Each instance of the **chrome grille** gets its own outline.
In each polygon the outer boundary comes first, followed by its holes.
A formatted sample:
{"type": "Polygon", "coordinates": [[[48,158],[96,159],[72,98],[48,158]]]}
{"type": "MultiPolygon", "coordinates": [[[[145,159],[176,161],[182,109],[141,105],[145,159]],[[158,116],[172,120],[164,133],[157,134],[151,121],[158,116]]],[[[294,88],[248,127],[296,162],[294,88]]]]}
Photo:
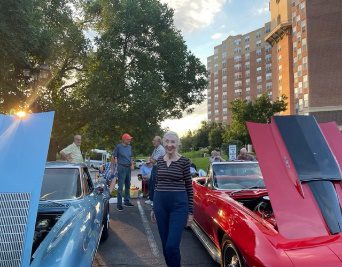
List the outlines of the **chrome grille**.
{"type": "Polygon", "coordinates": [[[68,203],[59,203],[55,202],[57,203],[51,202],[45,203],[41,202],[40,204],[39,202],[39,209],[57,208],[66,208],[70,207],[70,204],[68,203]]]}
{"type": "Polygon", "coordinates": [[[21,261],[27,222],[28,218],[28,214],[31,194],[29,193],[0,193],[0,267],[17,267],[21,266],[21,261]]]}

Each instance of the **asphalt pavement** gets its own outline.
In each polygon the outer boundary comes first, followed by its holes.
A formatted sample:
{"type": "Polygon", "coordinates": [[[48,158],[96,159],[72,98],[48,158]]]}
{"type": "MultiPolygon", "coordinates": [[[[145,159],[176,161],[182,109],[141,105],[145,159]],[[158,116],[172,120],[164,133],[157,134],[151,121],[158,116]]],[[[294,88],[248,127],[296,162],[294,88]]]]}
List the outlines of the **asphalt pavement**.
{"type": "MultiPolygon", "coordinates": [[[[110,267],[114,266],[137,267],[162,267],[166,266],[163,258],[161,244],[158,232],[157,225],[152,223],[150,219],[150,215],[151,207],[143,202],[146,200],[142,198],[132,199],[133,207],[125,207],[122,212],[116,211],[116,204],[110,204],[110,223],[109,236],[107,240],[99,245],[98,251],[94,261],[93,267],[110,267]]],[[[203,267],[213,267],[217,265],[211,258],[200,242],[191,230],[185,230],[183,234],[181,246],[182,263],[182,267],[188,267],[192,266],[203,267]]],[[[141,182],[137,181],[136,170],[132,175],[132,183],[141,187],[141,182]]]]}

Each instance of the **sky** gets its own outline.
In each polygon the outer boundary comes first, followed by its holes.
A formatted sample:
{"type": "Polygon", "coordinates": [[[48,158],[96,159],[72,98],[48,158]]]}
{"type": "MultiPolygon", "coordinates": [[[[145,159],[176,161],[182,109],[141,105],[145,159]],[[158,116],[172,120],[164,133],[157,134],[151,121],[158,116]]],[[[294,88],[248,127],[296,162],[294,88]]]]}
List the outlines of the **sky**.
{"type": "MultiPolygon", "coordinates": [[[[183,36],[189,49],[196,56],[206,65],[206,58],[214,53],[214,46],[218,45],[230,35],[244,34],[264,26],[264,24],[270,20],[270,14],[268,6],[269,0],[160,0],[162,3],[166,3],[169,7],[174,9],[174,21],[177,28],[181,30],[183,36]]],[[[197,106],[192,114],[184,114],[183,118],[174,120],[166,120],[162,123],[162,127],[167,128],[178,133],[181,137],[190,130],[192,131],[199,128],[201,121],[207,120],[207,106],[206,99],[203,103],[197,106]]]]}

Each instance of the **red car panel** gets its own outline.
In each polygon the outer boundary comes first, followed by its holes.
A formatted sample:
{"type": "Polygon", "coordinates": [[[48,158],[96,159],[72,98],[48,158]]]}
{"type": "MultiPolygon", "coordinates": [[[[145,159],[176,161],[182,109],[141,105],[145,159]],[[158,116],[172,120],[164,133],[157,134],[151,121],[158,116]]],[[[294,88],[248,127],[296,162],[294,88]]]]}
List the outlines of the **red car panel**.
{"type": "Polygon", "coordinates": [[[327,236],[328,234],[325,223],[312,194],[305,184],[300,185],[294,166],[285,146],[275,125],[269,124],[247,123],[248,129],[256,152],[258,156],[259,162],[272,205],[279,231],[284,237],[291,239],[306,238],[320,236],[327,236]]]}
{"type": "MultiPolygon", "coordinates": [[[[336,267],[342,267],[342,231],[328,225],[335,220],[341,226],[341,219],[339,211],[342,205],[342,182],[340,177],[342,160],[342,136],[335,124],[321,124],[319,129],[314,119],[307,120],[306,116],[293,116],[295,121],[298,125],[298,130],[311,124],[315,130],[315,134],[311,136],[311,129],[300,132],[301,140],[291,143],[294,135],[288,135],[287,128],[282,125],[282,129],[278,128],[276,123],[266,124],[247,123],[247,124],[258,159],[266,188],[245,187],[238,190],[227,186],[224,181],[232,179],[228,185],[234,184],[234,178],[223,172],[224,168],[216,165],[234,164],[238,162],[211,163],[212,174],[193,180],[194,196],[194,224],[200,228],[217,250],[224,254],[224,241],[227,237],[237,249],[244,260],[224,266],[283,267],[336,267]],[[252,203],[262,204],[269,196],[270,213],[265,213],[252,203]],[[303,142],[301,148],[305,153],[297,154],[296,142],[303,142]],[[307,155],[313,165],[308,166],[307,161],[301,161],[301,155],[307,155]],[[319,140],[325,146],[323,151],[318,149],[315,140],[319,140]],[[334,172],[326,172],[332,168],[325,167],[334,165],[334,172]],[[215,177],[216,184],[210,183],[211,177],[215,177]],[[307,170],[313,170],[318,172],[303,173],[307,170]],[[298,179],[301,173],[305,179],[298,179]],[[330,173],[336,175],[330,180],[330,173]],[[299,170],[296,166],[305,166],[299,170]]],[[[296,128],[296,124],[291,124],[292,129],[296,128]]],[[[245,175],[242,179],[247,179],[245,175]]]]}

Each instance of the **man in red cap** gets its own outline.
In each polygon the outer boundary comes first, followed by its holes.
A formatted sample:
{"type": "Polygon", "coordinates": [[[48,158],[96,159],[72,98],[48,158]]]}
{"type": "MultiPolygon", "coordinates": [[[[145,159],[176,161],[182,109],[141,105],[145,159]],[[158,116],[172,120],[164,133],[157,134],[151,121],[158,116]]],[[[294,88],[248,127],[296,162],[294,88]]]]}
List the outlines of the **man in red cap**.
{"type": "Polygon", "coordinates": [[[125,193],[124,206],[131,207],[135,206],[130,202],[130,196],[131,174],[131,170],[134,170],[134,164],[132,148],[130,144],[133,137],[126,133],[122,134],[122,143],[118,144],[115,148],[112,155],[113,155],[114,160],[117,164],[118,176],[118,183],[117,206],[118,211],[123,211],[122,200],[123,185],[125,185],[125,193]]]}

